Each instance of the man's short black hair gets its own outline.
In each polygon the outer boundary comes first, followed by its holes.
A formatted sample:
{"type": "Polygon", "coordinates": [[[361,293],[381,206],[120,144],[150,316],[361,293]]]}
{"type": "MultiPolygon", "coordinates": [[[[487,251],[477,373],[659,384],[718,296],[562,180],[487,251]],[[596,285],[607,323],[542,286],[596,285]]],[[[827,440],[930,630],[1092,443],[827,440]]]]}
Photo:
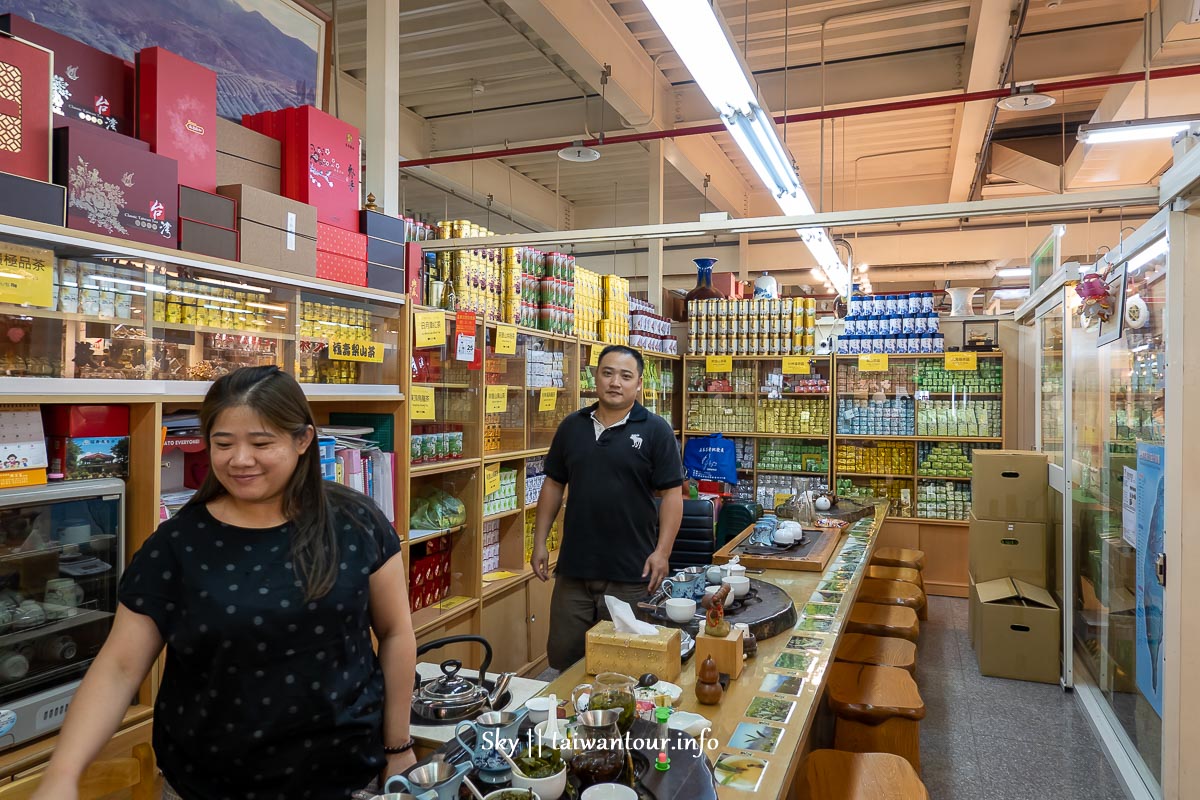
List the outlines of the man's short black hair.
{"type": "Polygon", "coordinates": [[[607,345],[601,352],[596,364],[600,364],[607,355],[614,353],[621,355],[628,355],[633,357],[637,365],[638,376],[643,375],[644,367],[644,361],[642,355],[636,350],[630,347],[623,345],[607,345]]]}

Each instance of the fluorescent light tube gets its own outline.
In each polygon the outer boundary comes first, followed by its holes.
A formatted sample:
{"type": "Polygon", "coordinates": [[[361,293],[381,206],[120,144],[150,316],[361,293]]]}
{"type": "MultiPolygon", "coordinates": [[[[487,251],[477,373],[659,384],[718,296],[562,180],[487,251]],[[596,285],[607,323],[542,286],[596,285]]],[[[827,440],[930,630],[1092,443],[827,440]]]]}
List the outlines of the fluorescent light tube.
{"type": "Polygon", "coordinates": [[[746,77],[743,67],[730,46],[726,33],[706,0],[644,0],[645,5],[679,57],[711,104],[722,114],[740,111],[748,113],[756,98],[755,93],[746,77]]]}
{"type": "Polygon", "coordinates": [[[1008,278],[1017,278],[1030,276],[1032,271],[1030,267],[1016,267],[1012,268],[1005,268],[997,270],[996,277],[1007,279],[1008,278]]]}
{"type": "Polygon", "coordinates": [[[1136,273],[1143,267],[1151,261],[1166,253],[1169,245],[1167,238],[1164,236],[1159,238],[1147,247],[1137,253],[1128,260],[1128,271],[1136,273]]]}
{"type": "Polygon", "coordinates": [[[1080,126],[1077,136],[1078,140],[1086,144],[1105,144],[1131,142],[1170,138],[1189,129],[1198,120],[1188,117],[1170,117],[1166,118],[1121,121],[1117,122],[1080,126]]]}
{"type": "Polygon", "coordinates": [[[1013,300],[1025,298],[1029,296],[1029,288],[1022,288],[1020,289],[1002,289],[992,293],[992,298],[1002,300],[1013,300]]]}

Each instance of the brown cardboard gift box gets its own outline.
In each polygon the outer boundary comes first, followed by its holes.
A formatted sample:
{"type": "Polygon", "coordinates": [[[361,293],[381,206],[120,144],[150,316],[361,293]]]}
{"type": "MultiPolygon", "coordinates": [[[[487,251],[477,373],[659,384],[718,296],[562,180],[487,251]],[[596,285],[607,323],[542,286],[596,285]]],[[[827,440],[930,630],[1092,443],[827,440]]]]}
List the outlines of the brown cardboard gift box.
{"type": "Polygon", "coordinates": [[[969,571],[974,580],[981,583],[999,578],[1010,577],[1022,580],[1042,588],[1049,588],[1051,584],[1051,546],[1047,532],[1047,524],[1043,522],[1016,522],[980,519],[972,512],[968,537],[969,571]]]}
{"type": "Polygon", "coordinates": [[[217,185],[240,184],[251,186],[276,195],[280,194],[281,168],[281,143],[277,140],[246,128],[237,123],[218,117],[216,127],[217,165],[217,185]]]}
{"type": "Polygon", "coordinates": [[[972,460],[972,511],[978,518],[1016,522],[1045,522],[1048,518],[1049,504],[1048,461],[1045,453],[1009,450],[975,450],[972,460]]]}
{"type": "Polygon", "coordinates": [[[641,675],[648,672],[657,675],[661,680],[674,681],[681,672],[681,635],[679,629],[656,626],[656,633],[643,635],[617,632],[612,621],[605,620],[596,624],[587,632],[585,664],[589,675],[610,671],[633,675],[641,675]]]}
{"type": "Polygon", "coordinates": [[[1054,599],[1046,590],[1019,580],[1004,578],[974,584],[974,602],[975,648],[982,675],[1057,684],[1059,678],[1060,611],[1054,599]]]}
{"type": "Polygon", "coordinates": [[[236,200],[238,211],[238,228],[241,240],[241,260],[246,263],[312,277],[316,277],[316,211],[312,206],[282,197],[245,184],[218,186],[218,193],[236,200]]]}

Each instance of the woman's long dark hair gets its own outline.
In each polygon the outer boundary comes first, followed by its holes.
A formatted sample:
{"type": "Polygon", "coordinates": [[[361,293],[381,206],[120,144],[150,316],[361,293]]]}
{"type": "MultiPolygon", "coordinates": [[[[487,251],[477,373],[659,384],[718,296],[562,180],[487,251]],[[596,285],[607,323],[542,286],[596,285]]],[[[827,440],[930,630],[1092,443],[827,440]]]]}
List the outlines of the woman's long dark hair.
{"type": "MultiPolygon", "coordinates": [[[[320,470],[320,454],[316,439],[316,425],[306,398],[299,384],[276,366],[243,367],[218,379],[207,393],[200,412],[202,438],[208,447],[215,419],[225,410],[241,406],[251,409],[270,427],[299,439],[310,429],[314,435],[313,441],[301,456],[283,492],[283,513],[294,527],[291,543],[291,557],[309,600],[323,597],[333,588],[337,575],[338,551],[337,538],[331,525],[329,504],[320,470]]],[[[205,504],[228,492],[211,469],[208,476],[189,504],[205,504]]]]}

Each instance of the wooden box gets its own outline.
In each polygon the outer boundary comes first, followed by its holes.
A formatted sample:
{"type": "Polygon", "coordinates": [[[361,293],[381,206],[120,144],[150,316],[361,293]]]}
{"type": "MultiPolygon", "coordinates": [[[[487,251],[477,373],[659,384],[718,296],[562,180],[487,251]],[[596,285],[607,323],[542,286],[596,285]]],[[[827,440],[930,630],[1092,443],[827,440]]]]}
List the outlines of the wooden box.
{"type": "Polygon", "coordinates": [[[597,623],[587,634],[585,663],[588,675],[611,671],[636,676],[649,672],[658,676],[661,680],[674,681],[681,673],[681,635],[679,629],[658,627],[655,635],[639,635],[617,632],[613,623],[607,620],[597,623]]]}
{"type": "Polygon", "coordinates": [[[697,667],[708,657],[712,657],[717,666],[719,672],[728,674],[731,679],[737,679],[741,674],[744,662],[743,651],[744,640],[742,632],[737,629],[731,629],[727,636],[721,638],[709,636],[701,632],[696,638],[696,651],[693,659],[697,667]]]}

